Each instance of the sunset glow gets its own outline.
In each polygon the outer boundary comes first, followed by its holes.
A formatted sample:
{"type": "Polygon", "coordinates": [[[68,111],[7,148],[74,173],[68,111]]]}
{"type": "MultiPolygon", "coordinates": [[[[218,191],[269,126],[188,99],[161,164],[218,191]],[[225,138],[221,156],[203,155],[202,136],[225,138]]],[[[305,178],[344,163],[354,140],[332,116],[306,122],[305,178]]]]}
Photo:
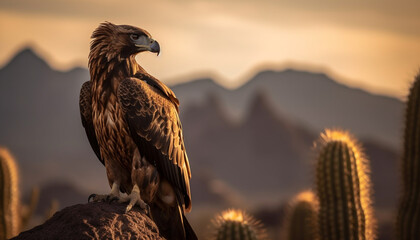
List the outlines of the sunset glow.
{"type": "Polygon", "coordinates": [[[223,212],[222,215],[223,220],[228,221],[236,221],[240,222],[244,221],[244,219],[243,212],[239,210],[230,209],[228,210],[223,212]]]}
{"type": "Polygon", "coordinates": [[[418,71],[420,51],[420,17],[417,13],[420,8],[419,2],[373,2],[355,1],[350,4],[333,3],[318,0],[316,4],[305,0],[294,2],[252,1],[183,1],[177,2],[161,0],[146,3],[132,0],[117,5],[110,1],[74,1],[70,2],[46,0],[36,2],[24,0],[5,0],[0,3],[0,29],[5,34],[0,34],[0,65],[4,65],[23,46],[29,45],[35,48],[53,67],[64,70],[76,66],[86,67],[91,32],[100,22],[109,21],[119,24],[127,24],[136,25],[146,29],[159,41],[162,48],[161,56],[157,57],[151,54],[142,54],[137,58],[149,72],[168,83],[184,81],[186,76],[208,73],[212,73],[223,85],[233,87],[240,85],[257,68],[283,68],[290,67],[328,73],[347,85],[364,88],[372,92],[401,97],[405,96],[412,76],[418,71]]]}

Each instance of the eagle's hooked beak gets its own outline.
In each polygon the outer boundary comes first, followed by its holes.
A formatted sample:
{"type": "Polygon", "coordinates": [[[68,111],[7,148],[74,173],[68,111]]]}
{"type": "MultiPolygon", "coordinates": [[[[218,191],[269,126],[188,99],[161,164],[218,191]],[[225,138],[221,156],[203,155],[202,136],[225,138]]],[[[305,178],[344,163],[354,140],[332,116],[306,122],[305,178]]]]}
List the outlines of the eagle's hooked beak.
{"type": "Polygon", "coordinates": [[[160,47],[159,43],[155,40],[152,40],[152,44],[150,46],[151,52],[157,53],[157,56],[159,56],[160,51],[160,47]]]}
{"type": "Polygon", "coordinates": [[[135,45],[138,49],[140,51],[149,51],[155,53],[157,53],[158,56],[160,52],[160,47],[159,43],[155,40],[151,38],[145,36],[141,36],[138,40],[135,41],[135,45]]]}

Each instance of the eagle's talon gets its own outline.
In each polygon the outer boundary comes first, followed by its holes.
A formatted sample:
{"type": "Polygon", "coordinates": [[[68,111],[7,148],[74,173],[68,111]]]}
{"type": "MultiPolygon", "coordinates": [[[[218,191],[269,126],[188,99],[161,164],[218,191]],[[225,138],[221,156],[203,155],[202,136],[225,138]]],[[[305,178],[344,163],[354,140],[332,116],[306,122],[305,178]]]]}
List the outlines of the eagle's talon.
{"type": "Polygon", "coordinates": [[[148,205],[141,199],[139,189],[137,185],[136,184],[133,188],[132,192],[126,197],[120,199],[119,202],[129,202],[126,208],[126,213],[130,211],[135,205],[137,205],[142,209],[150,209],[148,205]]]}
{"type": "Polygon", "coordinates": [[[88,198],[88,202],[89,204],[92,198],[94,200],[95,199],[97,195],[95,194],[91,194],[88,198]]]}
{"type": "Polygon", "coordinates": [[[126,211],[124,212],[128,213],[136,204],[142,209],[145,210],[146,214],[149,215],[150,209],[149,205],[144,202],[144,201],[140,199],[136,200],[132,199],[128,205],[127,204],[126,211]]]}
{"type": "Polygon", "coordinates": [[[149,205],[142,201],[143,204],[139,206],[146,211],[147,213],[150,208],[149,205]]]}
{"type": "Polygon", "coordinates": [[[132,204],[128,204],[128,206],[126,208],[125,213],[127,213],[132,209],[133,205],[132,204]]]}
{"type": "Polygon", "coordinates": [[[146,205],[145,211],[146,215],[147,215],[152,219],[150,207],[148,204],[144,204],[146,205]]]}

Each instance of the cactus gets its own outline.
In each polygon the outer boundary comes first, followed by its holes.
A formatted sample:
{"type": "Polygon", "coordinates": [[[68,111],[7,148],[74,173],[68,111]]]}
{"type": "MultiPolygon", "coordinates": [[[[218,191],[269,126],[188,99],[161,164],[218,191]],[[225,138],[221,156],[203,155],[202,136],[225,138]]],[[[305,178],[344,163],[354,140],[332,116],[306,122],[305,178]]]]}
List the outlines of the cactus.
{"type": "Polygon", "coordinates": [[[220,213],[213,221],[215,229],[214,240],[259,240],[266,239],[266,234],[265,230],[260,222],[256,220],[246,213],[240,210],[231,209],[220,213]]]}
{"type": "Polygon", "coordinates": [[[13,237],[18,234],[20,227],[19,225],[20,221],[19,214],[19,200],[18,179],[18,175],[16,163],[10,153],[4,148],[0,148],[0,215],[0,239],[6,239],[13,237]]]}
{"type": "Polygon", "coordinates": [[[364,239],[368,240],[375,239],[375,221],[373,217],[373,210],[371,206],[371,191],[368,161],[364,156],[358,144],[349,133],[338,130],[327,130],[321,136],[319,142],[319,152],[316,169],[316,188],[319,201],[318,228],[320,239],[326,240],[335,239],[350,239],[359,240],[364,239]]]}
{"type": "Polygon", "coordinates": [[[19,177],[17,163],[7,149],[0,147],[0,206],[0,240],[13,237],[23,230],[28,224],[37,206],[39,198],[39,188],[36,187],[32,189],[29,205],[21,204],[19,193],[18,183],[19,177]]]}
{"type": "Polygon", "coordinates": [[[20,223],[21,229],[21,230],[27,227],[29,223],[30,218],[32,217],[36,208],[38,204],[40,191],[38,187],[33,187],[35,188],[32,188],[29,205],[25,205],[21,204],[21,211],[20,215],[21,219],[21,225],[20,223]]]}
{"type": "Polygon", "coordinates": [[[58,200],[54,199],[53,199],[50,204],[49,208],[46,211],[44,217],[45,215],[45,221],[52,217],[58,210],[59,208],[59,204],[58,200]]]}
{"type": "Polygon", "coordinates": [[[416,78],[410,90],[407,103],[405,117],[404,150],[401,165],[403,190],[398,211],[396,227],[397,239],[404,240],[416,240],[420,239],[420,121],[420,72],[416,78]]]}
{"type": "Polygon", "coordinates": [[[318,201],[316,197],[312,191],[305,191],[298,194],[291,202],[286,214],[285,222],[285,226],[283,230],[284,239],[291,240],[317,240],[317,232],[316,223],[317,217],[318,201]]]}

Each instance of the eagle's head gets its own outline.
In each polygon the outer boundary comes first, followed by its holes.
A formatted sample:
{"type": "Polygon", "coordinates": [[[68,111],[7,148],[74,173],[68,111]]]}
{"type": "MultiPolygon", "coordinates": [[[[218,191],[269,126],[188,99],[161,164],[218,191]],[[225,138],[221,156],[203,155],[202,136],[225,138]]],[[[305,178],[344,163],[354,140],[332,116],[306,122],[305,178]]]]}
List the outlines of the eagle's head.
{"type": "Polygon", "coordinates": [[[148,32],[140,28],[127,25],[116,25],[109,22],[106,22],[101,24],[96,28],[91,37],[92,39],[90,51],[90,57],[97,57],[102,56],[106,57],[109,61],[113,58],[127,58],[141,52],[148,51],[159,54],[160,52],[160,47],[158,42],[154,40],[148,32]]]}

